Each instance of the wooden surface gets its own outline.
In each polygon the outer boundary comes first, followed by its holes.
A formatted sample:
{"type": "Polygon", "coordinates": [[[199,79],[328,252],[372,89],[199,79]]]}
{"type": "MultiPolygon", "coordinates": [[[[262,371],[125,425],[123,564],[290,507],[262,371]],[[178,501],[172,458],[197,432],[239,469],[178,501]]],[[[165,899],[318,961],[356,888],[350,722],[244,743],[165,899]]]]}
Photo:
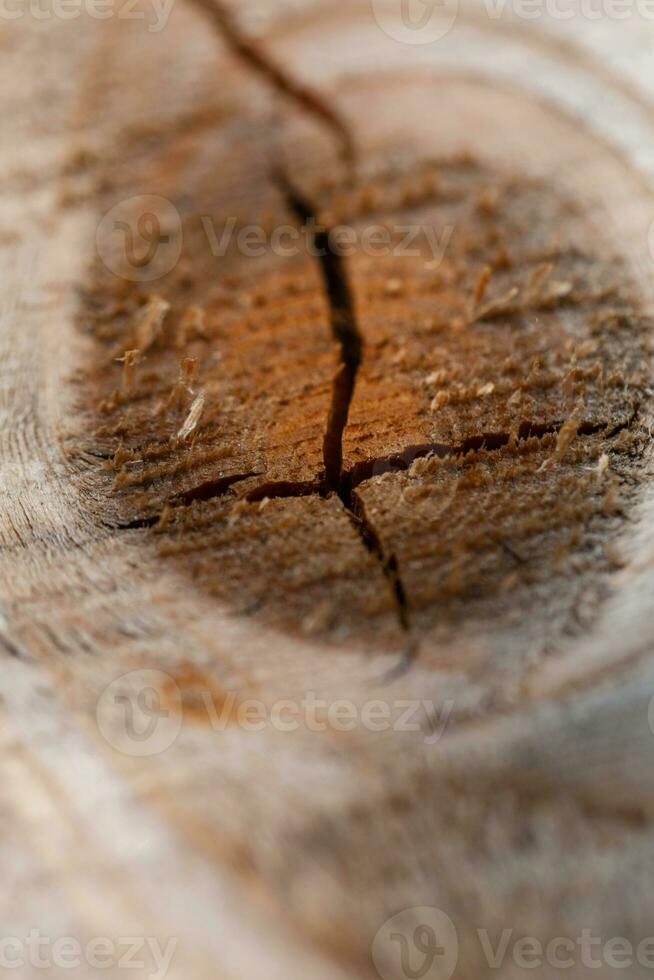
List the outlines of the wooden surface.
{"type": "MultiPolygon", "coordinates": [[[[457,978],[493,976],[476,930],[548,939],[593,934],[637,943],[652,935],[654,736],[650,730],[653,570],[649,382],[654,159],[650,23],[493,19],[466,1],[451,32],[431,46],[399,44],[381,30],[368,4],[306,3],[233,7],[263,51],[331,111],[328,118],[299,105],[230,51],[203,10],[179,2],[161,33],[130,20],[18,21],[0,26],[2,139],[0,397],[1,916],[3,937],[144,938],[176,942],[169,977],[373,977],[372,940],[387,919],[406,908],[434,907],[448,913],[458,932],[457,978]],[[394,578],[335,493],[262,499],[257,486],[321,481],[324,426],[339,356],[319,268],[310,256],[217,259],[207,251],[198,215],[291,223],[297,219],[270,172],[280,168],[334,223],[370,220],[351,209],[379,182],[382,210],[438,229],[449,222],[471,240],[481,228],[464,203],[502,189],[491,241],[508,238],[515,262],[490,285],[490,299],[524,279],[527,255],[570,239],[583,270],[557,259],[556,282],[572,277],[578,294],[568,307],[511,309],[505,328],[466,322],[485,254],[456,253],[467,273],[424,298],[424,262],[351,260],[350,274],[365,353],[342,445],[346,470],[424,444],[456,447],[483,431],[508,432],[526,417],[499,404],[428,411],[439,390],[417,380],[448,365],[447,390],[504,383],[499,361],[517,329],[525,333],[524,364],[549,351],[555,390],[529,406],[530,419],[550,427],[543,442],[514,461],[502,451],[463,462],[376,473],[358,489],[388,557],[398,560],[412,613],[409,631],[398,618],[394,578]],[[155,284],[118,286],[97,252],[97,229],[107,210],[144,193],[174,202],[185,232],[182,259],[155,284]],[[584,415],[558,388],[571,371],[558,356],[572,337],[579,348],[594,337],[604,383],[584,385],[584,415]],[[292,732],[282,720],[313,695],[327,707],[346,700],[354,725],[312,724],[304,706],[292,732]],[[165,334],[150,345],[141,328],[150,294],[171,302],[165,334]],[[118,413],[105,403],[127,382],[117,358],[132,348],[145,353],[118,413]],[[258,474],[187,511],[183,497],[214,480],[258,474]],[[207,311],[208,336],[179,341],[179,324],[196,305],[207,311]],[[199,431],[188,444],[178,436],[199,391],[206,395],[199,431]],[[192,393],[174,390],[184,355],[201,363],[192,393]],[[354,136],[358,173],[348,170],[333,117],[354,136]],[[237,709],[252,699],[265,707],[266,724],[249,731],[237,709]],[[418,328],[447,309],[436,356],[418,328]],[[130,736],[129,711],[143,708],[140,723],[157,722],[149,741],[130,736]],[[395,726],[366,724],[371,703],[387,705],[395,726]],[[466,468],[487,467],[483,494],[461,479],[466,468]],[[558,459],[561,430],[571,416],[580,434],[558,459]],[[137,453],[160,437],[165,446],[153,465],[137,453]],[[428,201],[414,202],[418,172],[428,201]],[[425,184],[424,160],[440,185],[425,184]],[[410,199],[389,205],[399,186],[410,199]]],[[[499,976],[525,974],[509,956],[499,976]]],[[[586,976],[579,961],[567,976],[586,976]]]]}

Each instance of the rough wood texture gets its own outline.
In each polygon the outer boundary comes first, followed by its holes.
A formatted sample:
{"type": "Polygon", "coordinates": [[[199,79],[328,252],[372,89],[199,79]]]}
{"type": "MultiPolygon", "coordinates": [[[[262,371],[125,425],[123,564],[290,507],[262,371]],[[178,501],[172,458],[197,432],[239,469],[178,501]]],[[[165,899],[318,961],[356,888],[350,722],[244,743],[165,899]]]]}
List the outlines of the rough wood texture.
{"type": "MultiPolygon", "coordinates": [[[[382,32],[367,4],[232,4],[229,22],[180,2],[163,32],[149,34],[140,20],[21,21],[0,28],[3,120],[14,137],[3,142],[0,244],[5,285],[0,333],[1,425],[0,600],[3,936],[21,937],[35,927],[48,936],[176,939],[169,977],[373,977],[372,940],[387,919],[404,909],[431,906],[447,912],[458,932],[457,978],[493,976],[477,934],[576,938],[588,927],[605,942],[620,936],[637,945],[652,934],[654,736],[650,729],[653,567],[651,480],[652,144],[654,75],[641,67],[654,35],[650,24],[497,20],[465,1],[450,34],[431,46],[401,45],[382,32]],[[326,227],[354,227],[359,245],[343,260],[311,254],[322,233],[304,237],[296,254],[212,255],[205,224],[297,228],[312,215],[326,227]],[[138,230],[141,194],[165,199],[159,233],[182,254],[150,282],[146,263],[118,278],[100,224],[108,212],[138,230]],[[360,235],[373,224],[391,229],[391,255],[365,255],[360,235]],[[399,256],[404,225],[418,230],[419,255],[399,256]],[[253,729],[243,711],[252,700],[265,707],[266,723],[253,729]],[[130,712],[155,732],[149,740],[133,737],[130,712]],[[355,724],[342,724],[328,708],[345,700],[355,724]],[[381,703],[392,722],[374,725],[369,711],[381,703]]],[[[382,952],[389,977],[398,973],[392,942],[382,952]]],[[[524,975],[509,954],[500,976],[524,975]]],[[[606,958],[594,975],[614,975],[606,958]]],[[[568,976],[587,975],[577,959],[568,976]]]]}

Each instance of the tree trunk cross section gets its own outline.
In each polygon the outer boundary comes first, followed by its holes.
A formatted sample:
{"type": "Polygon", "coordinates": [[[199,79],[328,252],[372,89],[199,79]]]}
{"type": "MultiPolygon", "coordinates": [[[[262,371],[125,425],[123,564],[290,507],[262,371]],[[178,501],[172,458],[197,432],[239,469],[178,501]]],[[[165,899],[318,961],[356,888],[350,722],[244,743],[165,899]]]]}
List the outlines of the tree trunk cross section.
{"type": "MultiPolygon", "coordinates": [[[[648,24],[523,21],[464,0],[451,31],[430,46],[399,43],[391,2],[202,3],[174,5],[164,31],[131,19],[8,22],[0,30],[0,100],[9,138],[2,143],[0,358],[0,725],[1,918],[21,937],[34,928],[81,942],[138,935],[177,944],[167,977],[347,980],[404,979],[397,940],[424,937],[436,909],[450,917],[459,938],[455,980],[520,976],[513,943],[519,937],[579,939],[584,929],[637,946],[651,935],[651,896],[654,769],[652,718],[651,356],[654,79],[648,24]],[[492,967],[479,930],[494,947],[513,929],[500,971],[492,967]],[[252,704],[264,713],[264,726],[248,726],[252,704]]],[[[452,956],[451,936],[438,927],[435,960],[452,956]]],[[[616,973],[605,955],[598,977],[616,973]]],[[[569,976],[587,975],[579,958],[569,976]]]]}

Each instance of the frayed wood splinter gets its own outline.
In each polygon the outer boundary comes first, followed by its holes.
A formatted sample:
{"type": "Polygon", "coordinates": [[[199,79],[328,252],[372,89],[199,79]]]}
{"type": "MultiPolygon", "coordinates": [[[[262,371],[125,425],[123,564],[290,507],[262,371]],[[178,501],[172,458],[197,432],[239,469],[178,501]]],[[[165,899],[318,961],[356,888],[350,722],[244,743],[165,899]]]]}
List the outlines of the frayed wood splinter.
{"type": "Polygon", "coordinates": [[[206,398],[205,393],[200,393],[193,402],[187,418],[177,434],[176,439],[177,443],[183,443],[187,441],[196,429],[203,412],[206,398]]]}

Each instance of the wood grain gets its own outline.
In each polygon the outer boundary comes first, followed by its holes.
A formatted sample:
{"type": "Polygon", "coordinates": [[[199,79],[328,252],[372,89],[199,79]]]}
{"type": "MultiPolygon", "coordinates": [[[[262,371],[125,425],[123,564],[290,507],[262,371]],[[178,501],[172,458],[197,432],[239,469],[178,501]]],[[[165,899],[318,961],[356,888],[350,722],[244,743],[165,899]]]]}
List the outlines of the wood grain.
{"type": "MultiPolygon", "coordinates": [[[[35,928],[53,936],[176,939],[171,977],[375,977],[370,944],[385,920],[405,908],[433,905],[449,914],[460,936],[457,978],[492,976],[476,933],[575,937],[585,928],[635,943],[650,935],[654,777],[650,749],[652,551],[649,344],[652,290],[648,235],[652,217],[652,72],[639,70],[651,29],[641,21],[600,26],[493,19],[467,2],[446,39],[423,47],[398,44],[381,31],[368,4],[252,5],[243,28],[302,88],[316,94],[355,138],[357,173],[347,171],[333,129],[231,51],[200,10],[179,3],[164,31],[151,34],[139,20],[20,21],[3,26],[0,100],[11,140],[3,141],[0,234],[2,260],[0,594],[3,935],[20,937],[35,928]],[[212,257],[200,218],[298,225],[274,173],[279,168],[331,223],[408,222],[463,230],[434,293],[423,261],[353,256],[347,267],[365,350],[343,443],[345,471],[423,445],[457,446],[489,430],[509,434],[517,419],[551,428],[518,459],[484,445],[468,461],[418,459],[356,487],[387,557],[395,554],[412,611],[411,668],[387,566],[364,541],[338,493],[256,497],[259,485],[321,483],[325,426],[340,353],[319,263],[309,254],[212,257]],[[143,194],[166,198],[180,214],[184,244],[181,261],[154,285],[115,280],[97,255],[96,231],[109,208],[143,194]],[[514,266],[495,271],[483,303],[521,284],[557,234],[577,250],[558,248],[550,281],[574,283],[575,303],[509,308],[506,322],[467,323],[479,274],[505,236],[514,266]],[[549,356],[554,388],[539,388],[527,416],[498,401],[517,329],[523,332],[525,361],[549,356]],[[580,396],[559,394],[571,368],[585,370],[580,434],[558,461],[557,441],[580,396]],[[161,721],[152,704],[168,713],[150,745],[131,738],[126,706],[161,721]],[[162,336],[148,340],[143,325],[152,293],[170,303],[162,336]],[[476,391],[490,383],[494,392],[429,412],[439,390],[476,391]],[[199,430],[188,443],[179,436],[199,391],[206,393],[199,430]],[[238,709],[254,700],[265,709],[266,723],[250,731],[238,709]],[[385,705],[394,726],[365,724],[372,703],[385,705]],[[335,725],[327,708],[345,700],[355,724],[335,725]],[[130,379],[116,357],[147,346],[130,379]],[[200,362],[189,392],[179,386],[188,355],[200,362]],[[414,729],[398,723],[408,701],[417,705],[414,729]],[[596,385],[590,370],[596,360],[615,384],[596,385]],[[569,340],[597,348],[571,362],[569,340]],[[216,481],[251,475],[215,497],[216,481]],[[422,385],[422,378],[445,368],[449,381],[422,385]],[[608,485],[598,484],[598,463],[609,456],[608,485]],[[479,536],[502,528],[485,553],[479,536]],[[207,319],[185,322],[189,310],[202,307],[207,319]],[[313,725],[305,703],[322,702],[313,725]],[[470,254],[482,228],[491,240],[470,254]],[[297,705],[298,727],[282,730],[297,705]]],[[[501,976],[523,975],[508,961],[501,976]]]]}

